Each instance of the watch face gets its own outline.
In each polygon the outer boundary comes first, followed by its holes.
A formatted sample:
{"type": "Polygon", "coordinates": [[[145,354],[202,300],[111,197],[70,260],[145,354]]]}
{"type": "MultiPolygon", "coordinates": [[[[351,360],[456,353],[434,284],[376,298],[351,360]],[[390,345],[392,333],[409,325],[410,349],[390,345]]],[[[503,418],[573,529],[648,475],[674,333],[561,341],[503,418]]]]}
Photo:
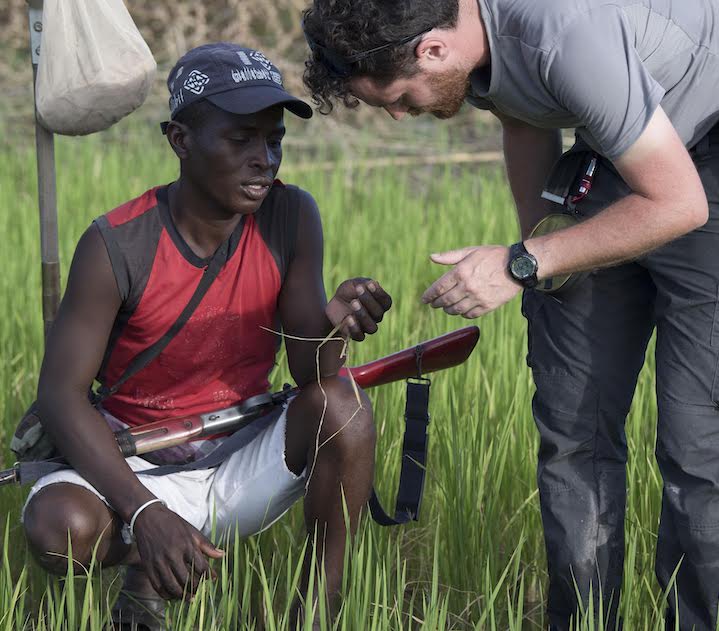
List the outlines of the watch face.
{"type": "Polygon", "coordinates": [[[518,279],[523,280],[531,277],[536,271],[536,267],[534,261],[527,256],[522,255],[512,260],[510,268],[513,276],[518,279]]]}

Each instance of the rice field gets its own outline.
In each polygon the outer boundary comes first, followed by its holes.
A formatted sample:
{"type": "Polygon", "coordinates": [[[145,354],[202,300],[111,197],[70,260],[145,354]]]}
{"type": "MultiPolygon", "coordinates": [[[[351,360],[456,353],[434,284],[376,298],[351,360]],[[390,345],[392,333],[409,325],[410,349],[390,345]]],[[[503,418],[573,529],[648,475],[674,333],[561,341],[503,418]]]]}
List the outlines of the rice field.
{"type": "MultiPolygon", "coordinates": [[[[421,520],[407,527],[383,529],[366,520],[353,548],[346,551],[350,562],[342,611],[334,623],[320,610],[323,628],[348,630],[545,629],[546,564],[535,478],[537,439],[531,415],[532,378],[524,360],[527,335],[517,300],[479,322],[483,337],[467,365],[433,376],[428,476],[421,520]]],[[[313,172],[307,169],[319,156],[291,145],[279,177],[311,191],[320,204],[326,233],[325,274],[328,293],[344,278],[361,275],[375,276],[394,297],[394,306],[377,335],[351,347],[351,363],[359,364],[467,324],[420,305],[421,292],[443,272],[428,261],[428,253],[474,244],[511,242],[518,233],[512,203],[502,169],[489,166],[353,169],[313,172]]],[[[42,352],[39,247],[33,143],[16,141],[0,146],[0,270],[0,468],[13,463],[8,444],[16,421],[33,398],[42,352]]],[[[171,608],[170,629],[284,629],[305,543],[300,505],[264,534],[232,544],[227,558],[217,565],[218,581],[204,584],[194,603],[171,608]]],[[[176,161],[155,129],[123,124],[110,135],[58,141],[57,156],[62,269],[66,274],[76,239],[94,217],[153,186],[176,177],[176,161]]],[[[18,520],[26,489],[0,488],[0,630],[102,630],[121,580],[116,571],[92,567],[60,579],[47,577],[30,559],[18,520]]],[[[660,502],[660,478],[653,460],[656,419],[650,358],[639,384],[628,425],[630,449],[626,571],[621,609],[626,630],[662,629],[663,600],[653,576],[653,559],[660,502]]],[[[376,482],[381,496],[390,504],[399,473],[404,390],[401,383],[371,391],[379,437],[376,482]]],[[[290,377],[282,360],[273,380],[278,387],[290,377]]],[[[578,629],[596,629],[593,615],[576,621],[578,629]]]]}

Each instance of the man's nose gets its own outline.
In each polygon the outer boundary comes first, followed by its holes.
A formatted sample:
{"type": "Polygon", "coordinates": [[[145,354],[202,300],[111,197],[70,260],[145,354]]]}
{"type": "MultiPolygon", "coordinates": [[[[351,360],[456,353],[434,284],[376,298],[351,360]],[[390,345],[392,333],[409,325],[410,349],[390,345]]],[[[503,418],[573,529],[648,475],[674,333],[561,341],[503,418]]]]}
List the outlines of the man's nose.
{"type": "Polygon", "coordinates": [[[272,166],[274,161],[273,154],[267,142],[265,141],[259,141],[254,149],[251,161],[252,165],[264,170],[268,169],[272,166]]]}
{"type": "Polygon", "coordinates": [[[398,121],[402,119],[408,113],[408,108],[402,106],[394,105],[388,105],[383,107],[387,112],[393,119],[398,121]]]}

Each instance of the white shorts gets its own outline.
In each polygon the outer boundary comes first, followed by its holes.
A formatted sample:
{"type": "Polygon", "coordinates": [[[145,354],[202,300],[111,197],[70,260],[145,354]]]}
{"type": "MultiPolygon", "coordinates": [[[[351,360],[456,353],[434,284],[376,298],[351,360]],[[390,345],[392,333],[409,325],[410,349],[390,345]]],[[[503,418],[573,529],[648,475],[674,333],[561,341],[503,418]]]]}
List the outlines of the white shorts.
{"type": "MultiPolygon", "coordinates": [[[[161,476],[138,475],[138,479],[159,499],[163,500],[168,507],[207,536],[215,524],[217,535],[234,534],[235,529],[242,538],[257,533],[272,525],[304,494],[306,471],[299,477],[289,470],[285,461],[285,431],[287,419],[287,407],[279,418],[258,435],[253,441],[233,454],[217,468],[208,470],[188,471],[161,476]]],[[[74,470],[63,470],[44,476],[35,483],[28,496],[28,502],[40,489],[56,483],[69,483],[84,487],[109,504],[95,488],[74,470]]],[[[139,457],[131,457],[126,460],[133,471],[147,470],[156,467],[139,457]]]]}

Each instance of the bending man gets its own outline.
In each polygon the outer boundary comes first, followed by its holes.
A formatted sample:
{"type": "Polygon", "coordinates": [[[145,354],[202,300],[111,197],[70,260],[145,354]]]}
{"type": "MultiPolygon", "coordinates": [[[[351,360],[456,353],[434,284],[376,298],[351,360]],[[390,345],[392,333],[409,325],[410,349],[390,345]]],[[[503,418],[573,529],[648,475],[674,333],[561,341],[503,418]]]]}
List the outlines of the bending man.
{"type": "Polygon", "coordinates": [[[681,629],[715,630],[719,588],[719,304],[719,130],[710,131],[719,119],[719,8],[718,3],[681,0],[360,0],[314,0],[303,22],[312,53],[304,79],[325,113],[336,97],[351,106],[358,99],[386,110],[395,119],[427,112],[444,119],[456,114],[465,100],[476,107],[493,111],[502,121],[507,169],[525,241],[515,244],[471,247],[433,257],[434,262],[454,267],[427,290],[423,301],[450,314],[473,318],[500,307],[524,289],[524,312],[530,323],[529,359],[537,389],[533,409],[541,437],[538,477],[550,577],[548,609],[552,628],[567,629],[577,607],[577,587],[583,599],[602,590],[610,627],[614,626],[623,569],[626,443],[624,424],[650,335],[657,331],[658,460],[665,483],[656,562],[658,580],[665,589],[678,565],[676,591],[670,590],[669,623],[678,610],[681,629]],[[537,238],[528,238],[533,225],[550,211],[551,203],[539,200],[548,179],[548,197],[582,221],[570,228],[537,238]],[[598,270],[557,298],[536,290],[558,274],[598,270]],[[561,153],[560,127],[577,129],[577,144],[549,177],[561,153]]]}

